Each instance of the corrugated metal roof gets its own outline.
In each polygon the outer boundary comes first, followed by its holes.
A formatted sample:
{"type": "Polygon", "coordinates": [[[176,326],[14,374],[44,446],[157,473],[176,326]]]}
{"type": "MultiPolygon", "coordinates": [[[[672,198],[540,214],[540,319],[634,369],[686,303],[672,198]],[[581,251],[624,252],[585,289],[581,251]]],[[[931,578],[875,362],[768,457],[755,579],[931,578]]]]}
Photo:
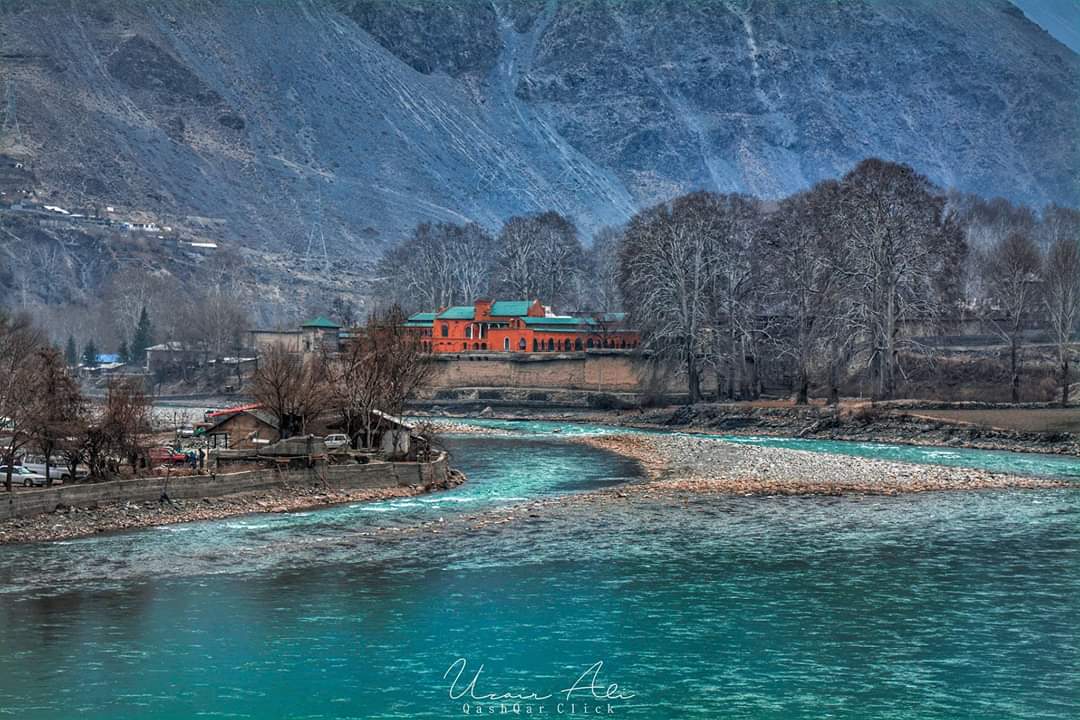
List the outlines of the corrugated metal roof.
{"type": "Polygon", "coordinates": [[[470,320],[474,319],[474,308],[471,306],[452,306],[436,316],[439,319],[470,320]]]}
{"type": "Polygon", "coordinates": [[[304,323],[301,327],[310,327],[332,329],[337,329],[342,327],[323,316],[319,316],[304,323]]]}
{"type": "Polygon", "coordinates": [[[497,301],[492,305],[490,313],[492,316],[509,317],[526,316],[533,302],[526,300],[516,300],[514,301],[497,301]]]}
{"type": "Polygon", "coordinates": [[[407,327],[430,327],[433,323],[436,313],[432,312],[419,312],[410,316],[404,324],[407,327]]]}
{"type": "Polygon", "coordinates": [[[552,317],[527,317],[523,318],[524,322],[529,326],[548,325],[580,325],[584,322],[580,318],[565,316],[556,316],[552,317]]]}

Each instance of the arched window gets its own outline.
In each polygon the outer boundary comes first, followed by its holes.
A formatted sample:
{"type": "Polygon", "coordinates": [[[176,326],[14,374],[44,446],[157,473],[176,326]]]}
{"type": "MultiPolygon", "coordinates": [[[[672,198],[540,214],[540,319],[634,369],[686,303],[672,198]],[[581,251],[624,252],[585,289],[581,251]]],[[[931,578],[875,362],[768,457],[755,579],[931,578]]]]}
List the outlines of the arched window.
{"type": "Polygon", "coordinates": [[[580,337],[575,340],[575,350],[580,351],[583,349],[583,344],[581,339],[580,337]]]}
{"type": "Polygon", "coordinates": [[[473,338],[473,329],[472,325],[467,325],[465,331],[465,337],[469,339],[473,338]]]}
{"type": "Polygon", "coordinates": [[[589,338],[587,342],[587,347],[588,349],[592,349],[594,347],[594,343],[592,338],[589,338]]]}
{"type": "Polygon", "coordinates": [[[527,345],[526,341],[523,337],[519,339],[518,347],[519,351],[525,351],[527,347],[527,345]]]}
{"type": "Polygon", "coordinates": [[[507,352],[509,352],[511,348],[510,338],[505,336],[503,344],[503,350],[507,352]]]}
{"type": "Polygon", "coordinates": [[[552,352],[555,350],[554,341],[553,339],[549,338],[547,344],[547,348],[548,352],[552,352]]]}
{"type": "Polygon", "coordinates": [[[485,343],[481,343],[481,350],[486,350],[488,349],[486,341],[485,343]]]}
{"type": "Polygon", "coordinates": [[[538,342],[536,338],[534,338],[533,341],[533,352],[538,352],[539,350],[539,346],[538,342]]]}
{"type": "Polygon", "coordinates": [[[448,336],[449,329],[448,324],[444,323],[442,324],[441,325],[441,336],[445,338],[445,337],[449,337],[448,336]]]}

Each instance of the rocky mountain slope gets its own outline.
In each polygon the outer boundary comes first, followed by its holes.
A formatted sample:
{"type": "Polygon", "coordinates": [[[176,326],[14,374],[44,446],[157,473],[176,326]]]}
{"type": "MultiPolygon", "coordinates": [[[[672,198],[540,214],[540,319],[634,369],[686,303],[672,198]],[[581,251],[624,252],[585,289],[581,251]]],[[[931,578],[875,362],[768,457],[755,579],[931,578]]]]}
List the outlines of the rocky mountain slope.
{"type": "Polygon", "coordinates": [[[66,207],[103,206],[165,220],[192,233],[262,251],[368,259],[420,220],[476,220],[493,226],[511,214],[551,208],[573,216],[586,231],[627,218],[635,209],[693,188],[737,190],[775,197],[842,172],[868,154],[909,162],[943,185],[1035,203],[1080,204],[1080,59],[1005,0],[866,2],[755,0],[460,0],[299,0],[287,3],[193,0],[3,1],[0,5],[0,85],[6,99],[0,153],[9,170],[5,200],[28,188],[43,201],[66,207]]]}

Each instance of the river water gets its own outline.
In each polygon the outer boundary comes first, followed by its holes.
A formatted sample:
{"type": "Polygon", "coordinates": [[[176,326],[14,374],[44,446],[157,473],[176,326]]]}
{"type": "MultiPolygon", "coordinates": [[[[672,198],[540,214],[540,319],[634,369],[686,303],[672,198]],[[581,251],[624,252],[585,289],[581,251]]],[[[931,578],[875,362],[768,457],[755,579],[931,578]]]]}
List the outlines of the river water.
{"type": "MultiPolygon", "coordinates": [[[[518,704],[522,714],[587,717],[585,709],[631,718],[1076,718],[1080,714],[1080,493],[1072,490],[1007,491],[834,498],[711,498],[681,503],[644,499],[602,506],[547,503],[526,518],[496,525],[506,506],[642,479],[636,465],[610,453],[561,440],[560,435],[605,431],[599,427],[513,424],[513,435],[451,438],[454,462],[469,475],[469,483],[440,495],[284,515],[255,516],[157,528],[66,542],[4,548],[0,570],[0,718],[447,718],[478,714],[494,705],[450,696],[454,661],[466,664],[454,694],[484,665],[474,693],[553,695],[518,704]],[[614,699],[597,701],[586,691],[563,693],[598,662],[598,681],[614,699]]],[[[897,453],[897,459],[1001,468],[1020,462],[1031,473],[1077,476],[1077,459],[850,444],[799,448],[856,454],[897,453]]]]}

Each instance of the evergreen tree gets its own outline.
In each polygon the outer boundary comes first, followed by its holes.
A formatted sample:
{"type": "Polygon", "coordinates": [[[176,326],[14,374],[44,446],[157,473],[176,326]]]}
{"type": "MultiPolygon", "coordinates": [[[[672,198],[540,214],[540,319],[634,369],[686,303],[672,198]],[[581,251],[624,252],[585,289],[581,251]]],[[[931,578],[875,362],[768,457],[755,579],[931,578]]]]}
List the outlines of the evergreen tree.
{"type": "Polygon", "coordinates": [[[65,349],[65,361],[69,367],[73,367],[78,364],[78,354],[74,338],[70,334],[65,349]]]}
{"type": "Polygon", "coordinates": [[[145,305],[141,310],[137,326],[132,341],[130,348],[131,361],[138,364],[144,364],[146,359],[146,349],[153,344],[153,328],[148,316],[145,305]]]}
{"type": "Polygon", "coordinates": [[[83,364],[87,367],[96,367],[98,351],[92,339],[90,339],[84,348],[82,356],[83,364]]]}
{"type": "Polygon", "coordinates": [[[121,340],[118,350],[118,358],[119,362],[126,364],[131,362],[131,355],[126,340],[121,340]]]}

